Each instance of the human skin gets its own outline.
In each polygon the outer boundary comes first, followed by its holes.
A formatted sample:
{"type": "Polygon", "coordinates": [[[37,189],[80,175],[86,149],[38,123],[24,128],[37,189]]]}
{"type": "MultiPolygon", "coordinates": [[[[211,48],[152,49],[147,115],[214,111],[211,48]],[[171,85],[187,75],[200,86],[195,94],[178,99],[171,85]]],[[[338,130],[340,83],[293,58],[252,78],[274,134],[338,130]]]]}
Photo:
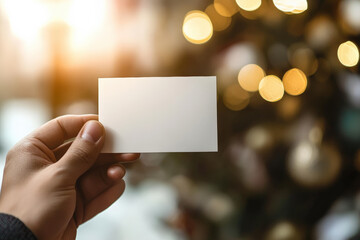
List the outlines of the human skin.
{"type": "Polygon", "coordinates": [[[78,226],[90,219],[107,208],[120,197],[126,185],[122,179],[126,171],[120,162],[129,162],[139,158],[139,154],[99,154],[104,143],[105,131],[98,119],[97,115],[67,115],[52,120],[47,123],[24,138],[11,149],[7,155],[0,197],[0,212],[12,215],[20,219],[36,236],[40,240],[75,239],[78,226]]]}

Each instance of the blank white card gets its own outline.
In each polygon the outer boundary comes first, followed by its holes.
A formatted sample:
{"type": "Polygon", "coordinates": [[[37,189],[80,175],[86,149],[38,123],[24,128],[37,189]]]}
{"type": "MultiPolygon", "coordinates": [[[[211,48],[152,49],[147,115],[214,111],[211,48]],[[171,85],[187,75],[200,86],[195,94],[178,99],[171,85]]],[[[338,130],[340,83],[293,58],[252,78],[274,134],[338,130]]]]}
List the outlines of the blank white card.
{"type": "Polygon", "coordinates": [[[217,114],[216,77],[161,77],[139,78],[99,78],[99,120],[104,126],[106,130],[105,144],[102,152],[108,153],[155,152],[214,152],[218,151],[217,132],[217,114]]]}

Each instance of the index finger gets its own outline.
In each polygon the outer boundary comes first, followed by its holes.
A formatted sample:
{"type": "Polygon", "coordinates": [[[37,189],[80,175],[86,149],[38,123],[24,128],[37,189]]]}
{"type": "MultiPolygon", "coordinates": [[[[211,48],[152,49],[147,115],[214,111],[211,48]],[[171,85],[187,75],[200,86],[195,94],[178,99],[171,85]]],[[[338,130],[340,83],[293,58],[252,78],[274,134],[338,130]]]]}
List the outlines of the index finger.
{"type": "Polygon", "coordinates": [[[77,136],[77,135],[85,123],[90,120],[98,120],[98,116],[94,114],[90,114],[86,115],[67,115],[56,118],[48,122],[30,134],[29,137],[35,138],[39,140],[43,143],[50,149],[54,149],[62,144],[67,140],[77,136]]]}

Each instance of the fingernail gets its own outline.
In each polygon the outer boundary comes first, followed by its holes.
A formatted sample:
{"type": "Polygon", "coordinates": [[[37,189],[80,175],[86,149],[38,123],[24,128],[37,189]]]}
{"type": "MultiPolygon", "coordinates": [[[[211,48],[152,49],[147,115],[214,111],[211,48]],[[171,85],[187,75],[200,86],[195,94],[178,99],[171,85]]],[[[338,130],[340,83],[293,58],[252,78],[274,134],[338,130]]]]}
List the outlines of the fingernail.
{"type": "Polygon", "coordinates": [[[85,139],[88,141],[95,143],[102,137],[103,133],[103,128],[101,124],[97,121],[91,120],[92,121],[88,121],[85,125],[81,135],[81,138],[85,139]]]}
{"type": "Polygon", "coordinates": [[[118,179],[122,178],[125,174],[125,169],[117,165],[112,165],[114,166],[110,166],[107,171],[108,176],[113,179],[118,179]]]}

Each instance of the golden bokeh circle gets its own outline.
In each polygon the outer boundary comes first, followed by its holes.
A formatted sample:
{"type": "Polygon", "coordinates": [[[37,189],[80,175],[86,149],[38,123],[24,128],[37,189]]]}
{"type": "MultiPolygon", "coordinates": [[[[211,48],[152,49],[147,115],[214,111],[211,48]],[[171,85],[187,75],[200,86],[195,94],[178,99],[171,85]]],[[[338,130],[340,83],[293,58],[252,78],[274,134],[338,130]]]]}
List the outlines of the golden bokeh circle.
{"type": "Polygon", "coordinates": [[[359,50],[357,46],[352,42],[350,41],[349,41],[342,43],[338,48],[338,53],[337,51],[339,61],[345,66],[348,67],[352,67],[358,64],[359,60],[359,50]]]}
{"type": "Polygon", "coordinates": [[[232,21],[230,17],[225,17],[219,14],[216,10],[213,3],[206,8],[205,12],[209,17],[212,23],[214,31],[220,31],[224,30],[230,26],[231,22],[232,21]]]}
{"type": "Polygon", "coordinates": [[[246,11],[254,11],[258,9],[261,6],[262,2],[261,0],[236,0],[236,2],[240,8],[246,11]]]}
{"type": "Polygon", "coordinates": [[[238,77],[238,81],[240,85],[243,89],[247,91],[252,92],[258,91],[260,81],[265,77],[265,73],[263,69],[259,66],[255,64],[249,64],[245,66],[239,71],[238,77]]]}
{"type": "Polygon", "coordinates": [[[224,92],[223,99],[224,105],[229,109],[233,111],[239,111],[243,109],[248,105],[250,100],[250,96],[248,92],[241,88],[239,84],[235,83],[226,88],[224,92]]]}
{"type": "Polygon", "coordinates": [[[288,50],[289,58],[289,60],[292,66],[296,68],[300,69],[308,76],[315,74],[318,69],[318,60],[316,56],[314,51],[310,48],[302,44],[292,44],[288,50]]]}
{"type": "Polygon", "coordinates": [[[231,17],[238,11],[238,7],[235,1],[233,0],[214,0],[214,7],[219,14],[225,17],[231,17]]]}
{"type": "Polygon", "coordinates": [[[277,76],[273,75],[268,75],[261,80],[259,86],[259,92],[262,97],[263,98],[267,101],[271,102],[275,102],[281,100],[284,95],[284,86],[282,82],[277,76]]]}
{"type": "Polygon", "coordinates": [[[287,13],[288,14],[298,14],[303,12],[307,10],[308,6],[307,0],[273,0],[273,2],[276,8],[283,12],[287,13]]]}
{"type": "Polygon", "coordinates": [[[202,44],[206,42],[212,37],[213,33],[213,28],[212,23],[210,19],[207,14],[201,11],[195,10],[191,11],[185,16],[183,24],[183,29],[182,27],[184,37],[190,42],[196,44],[202,44]]]}
{"type": "Polygon", "coordinates": [[[307,78],[304,72],[299,69],[295,68],[288,70],[285,74],[283,78],[283,83],[285,91],[289,94],[295,96],[302,94],[306,89],[307,85],[307,78]]]}

